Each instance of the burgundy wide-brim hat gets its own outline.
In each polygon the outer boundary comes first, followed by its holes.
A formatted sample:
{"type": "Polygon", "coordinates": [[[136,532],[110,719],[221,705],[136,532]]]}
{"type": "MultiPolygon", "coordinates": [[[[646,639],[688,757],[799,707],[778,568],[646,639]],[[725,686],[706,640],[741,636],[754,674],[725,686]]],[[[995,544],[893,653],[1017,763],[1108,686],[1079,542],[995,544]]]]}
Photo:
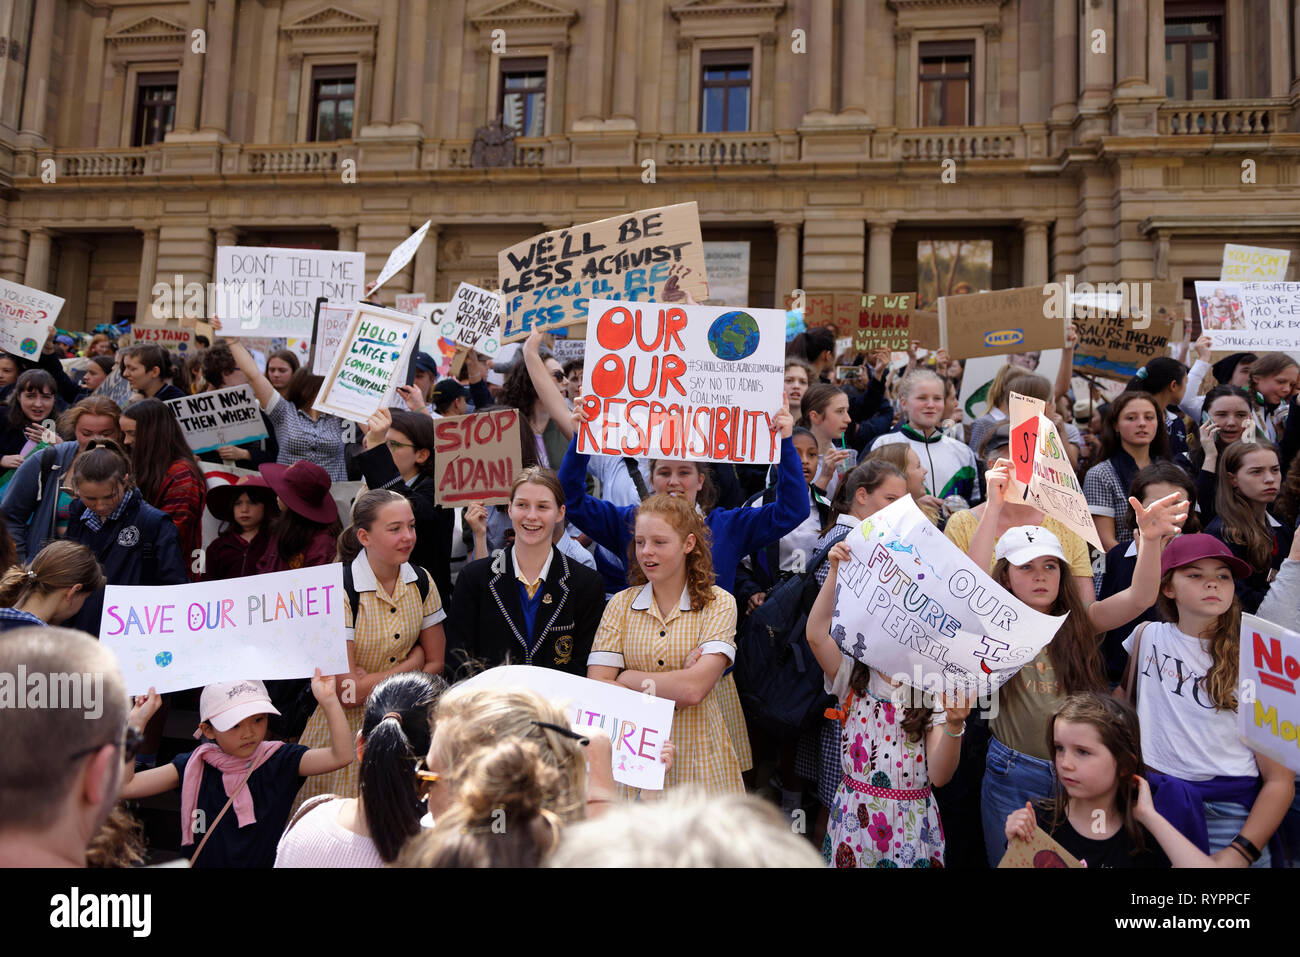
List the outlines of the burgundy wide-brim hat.
{"type": "Polygon", "coordinates": [[[299,461],[290,466],[269,463],[259,466],[259,471],[270,486],[290,510],[303,517],[322,524],[331,524],[339,519],[337,505],[331,494],[331,480],[327,472],[318,465],[305,461],[299,461]]]}
{"type": "Polygon", "coordinates": [[[276,493],[261,475],[241,477],[238,483],[218,486],[207,491],[206,504],[210,513],[221,522],[234,523],[233,505],[241,495],[247,493],[256,501],[260,501],[274,509],[276,493]]]}
{"type": "Polygon", "coordinates": [[[1161,575],[1163,576],[1176,569],[1203,559],[1213,559],[1221,561],[1228,566],[1235,579],[1247,579],[1252,575],[1254,570],[1250,564],[1234,555],[1227,545],[1212,535],[1202,533],[1177,535],[1165,549],[1161,557],[1161,575]]]}

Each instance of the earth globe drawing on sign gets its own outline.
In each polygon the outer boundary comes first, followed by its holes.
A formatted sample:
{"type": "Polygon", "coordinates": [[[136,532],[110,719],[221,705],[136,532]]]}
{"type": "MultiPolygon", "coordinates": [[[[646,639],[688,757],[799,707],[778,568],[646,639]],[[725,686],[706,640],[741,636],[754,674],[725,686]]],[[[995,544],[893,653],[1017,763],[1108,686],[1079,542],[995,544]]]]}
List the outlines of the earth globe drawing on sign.
{"type": "Polygon", "coordinates": [[[707,337],[710,349],[717,358],[729,361],[739,361],[753,354],[758,348],[760,337],[759,329],[755,318],[743,311],[731,311],[720,316],[711,324],[707,337]]]}

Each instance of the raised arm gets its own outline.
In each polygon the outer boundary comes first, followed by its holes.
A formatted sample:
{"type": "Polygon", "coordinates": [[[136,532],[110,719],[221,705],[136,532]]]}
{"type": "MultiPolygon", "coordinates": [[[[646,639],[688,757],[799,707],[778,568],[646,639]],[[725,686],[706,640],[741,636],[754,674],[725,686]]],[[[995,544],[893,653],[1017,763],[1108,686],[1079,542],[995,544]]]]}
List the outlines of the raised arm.
{"type": "Polygon", "coordinates": [[[298,775],[305,776],[328,773],[347,766],[354,758],[354,740],[347,717],[336,693],[334,676],[322,676],[318,667],[311,681],[311,691],[325,714],[330,735],[330,746],[326,748],[316,748],[306,751],[299,759],[298,775]]]}
{"type": "MultiPolygon", "coordinates": [[[[560,465],[558,476],[565,495],[566,520],[604,547],[617,554],[622,554],[627,531],[627,513],[634,511],[634,506],[622,509],[603,499],[586,495],[586,479],[589,456],[578,451],[576,436],[571,439],[560,465]]],[[[570,423],[577,429],[585,414],[580,403],[570,414],[570,423]]]]}
{"type": "Polygon", "coordinates": [[[1098,633],[1117,628],[1141,615],[1156,602],[1159,590],[1161,562],[1161,540],[1178,534],[1188,514],[1189,503],[1176,492],[1159,499],[1146,509],[1135,497],[1128,499],[1137,517],[1138,531],[1138,557],[1129,587],[1105,599],[1092,603],[1088,608],[1089,621],[1098,633]]]}
{"type": "Polygon", "coordinates": [[[996,531],[1001,510],[1005,501],[1005,494],[1010,480],[1011,462],[1007,459],[998,459],[993,468],[986,472],[986,482],[988,497],[975,531],[972,536],[968,555],[982,571],[992,567],[997,537],[996,531]]]}
{"type": "Polygon", "coordinates": [[[540,355],[541,333],[535,327],[524,344],[523,351],[526,367],[535,390],[544,407],[566,439],[572,440],[576,434],[571,410],[555,381],[547,370],[544,362],[540,355]]]}
{"type": "Polygon", "coordinates": [[[1067,394],[1071,387],[1074,351],[1078,341],[1077,329],[1071,321],[1067,326],[1065,342],[1053,392],[1053,405],[1056,399],[1067,394]]]}
{"type": "Polygon", "coordinates": [[[807,619],[806,634],[810,646],[819,665],[828,679],[833,681],[840,667],[843,654],[830,635],[839,563],[851,560],[851,550],[846,542],[841,541],[832,547],[827,559],[830,563],[830,571],[820,590],[807,619]]]}
{"type": "MultiPolygon", "coordinates": [[[[255,360],[239,338],[221,338],[230,349],[237,365],[247,378],[261,407],[265,410],[271,404],[273,397],[278,394],[267,378],[257,367],[255,360]]],[[[209,321],[214,331],[219,335],[222,327],[221,319],[214,317],[209,321]]]]}

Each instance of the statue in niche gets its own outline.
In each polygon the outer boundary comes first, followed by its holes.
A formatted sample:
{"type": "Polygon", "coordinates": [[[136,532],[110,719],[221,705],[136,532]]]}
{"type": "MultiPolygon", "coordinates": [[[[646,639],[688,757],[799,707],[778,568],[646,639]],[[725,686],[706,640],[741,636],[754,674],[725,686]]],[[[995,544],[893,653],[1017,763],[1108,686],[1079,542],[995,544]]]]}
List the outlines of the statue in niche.
{"type": "Polygon", "coordinates": [[[491,123],[476,130],[471,152],[471,166],[493,168],[513,166],[515,157],[514,140],[517,131],[512,127],[505,125],[501,116],[491,123]]]}

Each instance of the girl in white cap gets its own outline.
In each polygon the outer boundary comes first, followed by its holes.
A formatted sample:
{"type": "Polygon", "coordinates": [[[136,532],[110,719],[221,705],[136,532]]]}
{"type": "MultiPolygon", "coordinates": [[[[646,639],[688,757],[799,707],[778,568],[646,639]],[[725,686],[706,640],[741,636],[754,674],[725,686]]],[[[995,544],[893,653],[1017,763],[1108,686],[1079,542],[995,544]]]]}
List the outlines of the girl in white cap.
{"type": "Polygon", "coordinates": [[[989,567],[989,553],[995,554],[992,577],[1019,600],[1040,613],[1066,617],[1053,639],[998,691],[991,713],[991,734],[981,794],[981,816],[989,865],[995,867],[1004,854],[1006,817],[1032,800],[1048,799],[1054,791],[1053,755],[1047,749],[1047,730],[1052,716],[1072,693],[1109,690],[1099,635],[1134,619],[1154,603],[1160,579],[1161,536],[1177,534],[1188,513],[1187,502],[1175,492],[1147,506],[1130,497],[1139,530],[1138,558],[1130,587],[1108,598],[1086,605],[1068,576],[1068,562],[1058,536],[1037,525],[1015,526],[994,541],[1010,475],[1011,461],[1000,458],[986,475],[988,502],[972,540],[969,555],[978,567],[989,567]]]}
{"type": "Polygon", "coordinates": [[[311,680],[312,693],[329,719],[330,747],[314,748],[266,739],[268,714],[278,714],[260,680],[217,683],[204,688],[200,700],[201,723],[194,735],[208,740],[194,751],[178,755],[167,765],[134,774],[133,765],[127,765],[121,797],[133,800],[159,794],[181,785],[181,814],[182,848],[199,842],[189,862],[195,867],[272,867],[277,843],[287,821],[294,798],[307,777],[333,772],[352,763],[353,736],[336,691],[334,676],[322,676],[318,668],[311,680]]]}

